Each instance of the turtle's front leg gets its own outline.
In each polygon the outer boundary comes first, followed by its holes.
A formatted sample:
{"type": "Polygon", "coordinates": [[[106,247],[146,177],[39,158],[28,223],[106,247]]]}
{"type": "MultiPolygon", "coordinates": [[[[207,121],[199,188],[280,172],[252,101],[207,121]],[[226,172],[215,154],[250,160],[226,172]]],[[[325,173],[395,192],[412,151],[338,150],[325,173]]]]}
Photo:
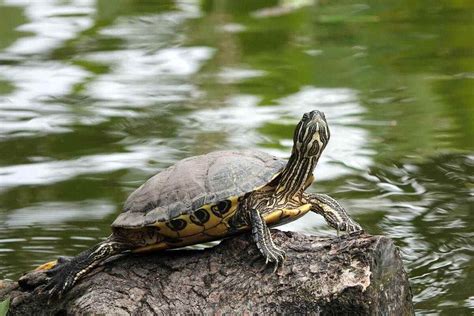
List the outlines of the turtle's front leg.
{"type": "Polygon", "coordinates": [[[349,233],[358,231],[362,231],[361,226],[352,219],[350,217],[345,210],[336,200],[329,196],[324,194],[306,194],[305,198],[312,206],[311,211],[312,211],[323,216],[328,224],[339,231],[345,231],[349,233]]]}
{"type": "Polygon", "coordinates": [[[253,238],[258,248],[266,261],[265,263],[272,262],[276,263],[274,272],[278,267],[284,261],[285,257],[285,252],[276,246],[273,241],[271,235],[270,231],[265,221],[259,211],[254,209],[250,211],[250,220],[252,231],[253,238]]]}

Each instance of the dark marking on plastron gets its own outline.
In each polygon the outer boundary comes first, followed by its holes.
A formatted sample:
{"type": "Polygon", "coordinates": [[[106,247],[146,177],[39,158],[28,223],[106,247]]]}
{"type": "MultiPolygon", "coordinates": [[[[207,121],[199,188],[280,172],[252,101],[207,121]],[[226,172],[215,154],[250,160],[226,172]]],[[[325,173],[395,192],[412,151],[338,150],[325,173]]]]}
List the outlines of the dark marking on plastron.
{"type": "Polygon", "coordinates": [[[180,231],[184,229],[187,225],[187,223],[185,220],[181,219],[173,219],[166,223],[166,224],[171,230],[176,231],[180,231]]]}
{"type": "Polygon", "coordinates": [[[195,224],[201,226],[202,226],[210,219],[210,215],[207,210],[203,209],[199,209],[196,211],[191,215],[190,216],[191,221],[195,224]]]}
{"type": "Polygon", "coordinates": [[[211,205],[211,210],[214,214],[215,215],[219,217],[223,217],[230,209],[232,204],[231,201],[227,200],[224,200],[212,206],[211,205]]]}

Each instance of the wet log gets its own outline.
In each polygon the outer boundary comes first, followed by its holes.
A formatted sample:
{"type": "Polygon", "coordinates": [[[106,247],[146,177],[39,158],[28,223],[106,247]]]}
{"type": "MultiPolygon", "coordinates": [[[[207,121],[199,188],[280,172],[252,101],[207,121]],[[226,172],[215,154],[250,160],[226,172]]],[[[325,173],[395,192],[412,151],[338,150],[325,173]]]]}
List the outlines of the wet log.
{"type": "Polygon", "coordinates": [[[342,314],[359,315],[413,315],[409,283],[398,250],[390,239],[384,236],[356,235],[347,235],[340,237],[326,237],[308,236],[297,233],[272,230],[273,238],[287,252],[287,258],[283,266],[273,273],[273,267],[264,267],[264,262],[258,258],[258,251],[247,234],[227,239],[215,247],[202,250],[188,250],[168,251],[143,255],[129,255],[107,263],[83,279],[60,300],[48,302],[47,296],[36,293],[37,287],[46,281],[44,272],[32,272],[23,277],[21,282],[6,281],[0,282],[0,300],[11,297],[10,315],[67,314],[149,315],[154,314],[240,314],[248,312],[262,314],[272,313],[338,315],[342,314]]]}

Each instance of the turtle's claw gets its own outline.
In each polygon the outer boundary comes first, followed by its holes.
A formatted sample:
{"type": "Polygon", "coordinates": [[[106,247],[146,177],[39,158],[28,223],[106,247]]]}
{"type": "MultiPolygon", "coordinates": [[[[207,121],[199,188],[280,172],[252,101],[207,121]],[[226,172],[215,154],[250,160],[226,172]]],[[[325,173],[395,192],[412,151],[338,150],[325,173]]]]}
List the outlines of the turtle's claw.
{"type": "Polygon", "coordinates": [[[358,232],[363,232],[363,230],[361,226],[352,220],[351,219],[347,219],[347,220],[339,222],[336,226],[337,234],[339,237],[340,231],[343,231],[347,233],[348,234],[350,234],[358,232]]]}
{"type": "Polygon", "coordinates": [[[273,272],[274,274],[283,263],[285,261],[286,255],[284,251],[275,246],[273,247],[274,248],[268,249],[270,253],[266,257],[266,261],[265,265],[266,265],[270,262],[274,264],[273,272]]]}
{"type": "Polygon", "coordinates": [[[347,227],[347,230],[345,230],[349,233],[351,233],[363,231],[362,227],[358,224],[355,222],[354,222],[351,220],[350,222],[346,223],[347,227]]]}
{"type": "Polygon", "coordinates": [[[261,249],[261,251],[262,255],[265,260],[264,267],[263,265],[262,271],[266,269],[269,264],[274,264],[273,273],[277,272],[278,267],[282,265],[285,260],[286,256],[285,252],[279,248],[273,245],[272,247],[268,246],[262,251],[261,249]]]}
{"type": "Polygon", "coordinates": [[[74,286],[76,273],[73,273],[74,270],[72,270],[70,265],[71,261],[70,259],[65,260],[60,258],[58,261],[59,264],[51,270],[46,271],[46,274],[50,277],[48,281],[45,286],[40,291],[45,294],[49,297],[49,301],[56,299],[60,299],[64,294],[74,286]]]}

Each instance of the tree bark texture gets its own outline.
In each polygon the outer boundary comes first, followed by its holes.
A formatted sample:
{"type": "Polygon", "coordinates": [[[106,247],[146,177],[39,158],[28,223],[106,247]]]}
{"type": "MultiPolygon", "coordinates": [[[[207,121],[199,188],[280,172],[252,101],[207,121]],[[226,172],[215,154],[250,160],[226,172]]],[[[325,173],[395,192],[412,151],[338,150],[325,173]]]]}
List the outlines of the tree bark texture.
{"type": "Polygon", "coordinates": [[[413,315],[413,309],[409,284],[398,250],[390,239],[382,236],[358,235],[347,235],[340,237],[327,237],[307,236],[299,233],[271,230],[276,244],[286,251],[287,257],[283,265],[273,274],[273,266],[266,267],[249,235],[242,235],[227,239],[215,247],[202,250],[188,250],[166,251],[143,255],[129,255],[107,263],[84,278],[60,300],[48,301],[46,295],[37,293],[38,286],[46,281],[44,272],[32,272],[22,277],[20,283],[11,281],[0,281],[0,300],[11,297],[10,315],[67,314],[147,315],[158,314],[239,314],[248,313],[269,314],[282,313],[286,314],[357,315],[413,315]]]}

